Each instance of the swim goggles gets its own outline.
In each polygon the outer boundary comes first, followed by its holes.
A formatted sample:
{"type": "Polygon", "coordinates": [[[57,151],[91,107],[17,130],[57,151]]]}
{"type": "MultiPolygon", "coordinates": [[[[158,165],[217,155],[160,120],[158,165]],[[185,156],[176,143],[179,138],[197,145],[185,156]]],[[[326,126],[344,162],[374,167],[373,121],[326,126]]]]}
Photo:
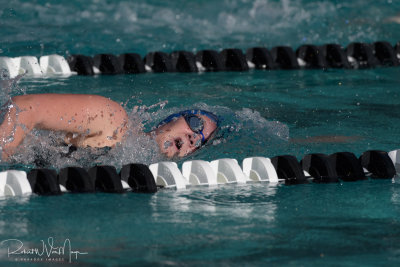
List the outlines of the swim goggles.
{"type": "Polygon", "coordinates": [[[183,117],[189,127],[194,133],[201,134],[202,138],[201,144],[204,145],[207,141],[209,139],[205,139],[203,132],[202,132],[204,128],[204,122],[202,118],[197,115],[202,115],[206,116],[216,123],[218,129],[218,124],[219,120],[217,116],[214,114],[210,112],[202,110],[186,110],[178,113],[173,114],[169,116],[158,124],[157,128],[172,121],[172,120],[176,118],[183,117]]]}

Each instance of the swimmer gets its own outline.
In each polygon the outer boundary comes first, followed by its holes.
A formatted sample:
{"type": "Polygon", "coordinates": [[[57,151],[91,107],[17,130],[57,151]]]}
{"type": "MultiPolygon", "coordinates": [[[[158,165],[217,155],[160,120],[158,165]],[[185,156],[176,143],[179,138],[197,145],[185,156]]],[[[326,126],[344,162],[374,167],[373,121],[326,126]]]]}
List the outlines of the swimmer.
{"type": "MultiPolygon", "coordinates": [[[[127,113],[121,105],[107,98],[96,95],[64,94],[38,94],[34,95],[23,95],[13,97],[7,107],[6,113],[0,126],[0,144],[2,151],[2,161],[13,155],[28,133],[34,129],[40,129],[65,132],[64,143],[79,147],[113,147],[124,140],[124,136],[127,132],[129,127],[135,127],[130,123],[127,113]]],[[[212,136],[218,127],[218,118],[212,113],[201,110],[186,110],[170,116],[163,120],[150,135],[155,137],[161,152],[170,158],[175,157],[183,157],[202,147],[212,136]]]]}

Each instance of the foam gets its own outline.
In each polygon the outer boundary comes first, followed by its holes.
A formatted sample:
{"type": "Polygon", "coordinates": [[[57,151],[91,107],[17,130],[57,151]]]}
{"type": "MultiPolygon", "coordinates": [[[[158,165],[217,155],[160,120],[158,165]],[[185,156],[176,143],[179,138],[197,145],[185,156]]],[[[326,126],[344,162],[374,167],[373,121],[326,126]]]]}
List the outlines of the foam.
{"type": "Polygon", "coordinates": [[[236,111],[236,115],[243,126],[241,127],[247,127],[249,126],[254,128],[253,132],[262,132],[266,131],[271,137],[277,137],[287,141],[289,140],[289,130],[288,126],[278,121],[270,121],[263,117],[261,115],[259,112],[248,108],[244,108],[240,111],[236,111]]]}
{"type": "Polygon", "coordinates": [[[110,164],[119,168],[123,165],[132,162],[147,164],[157,161],[159,161],[163,158],[159,151],[157,144],[151,137],[143,134],[143,129],[137,117],[130,114],[131,123],[137,127],[131,127],[122,143],[117,145],[110,150],[93,148],[79,148],[67,156],[69,148],[61,143],[64,138],[65,134],[61,132],[57,132],[41,130],[34,130],[27,136],[15,155],[11,156],[11,163],[16,163],[46,167],[62,168],[68,166],[89,166],[110,164]]]}

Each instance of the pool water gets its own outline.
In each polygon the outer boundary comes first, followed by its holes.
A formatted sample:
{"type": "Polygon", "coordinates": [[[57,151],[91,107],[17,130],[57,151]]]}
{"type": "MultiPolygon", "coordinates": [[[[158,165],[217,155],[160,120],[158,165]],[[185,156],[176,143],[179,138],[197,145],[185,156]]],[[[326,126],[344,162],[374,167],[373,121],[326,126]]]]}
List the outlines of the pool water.
{"type": "MultiPolygon", "coordinates": [[[[73,249],[84,253],[71,261],[81,266],[182,265],[290,265],[301,266],[326,265],[390,265],[397,266],[400,261],[400,227],[399,177],[387,180],[373,180],[333,184],[311,184],[291,186],[256,183],[210,187],[192,187],[184,191],[162,190],[155,194],[67,194],[56,197],[9,198],[0,200],[0,240],[18,239],[31,248],[43,247],[41,241],[53,237],[58,247],[68,238],[73,249]]],[[[307,153],[328,153],[350,151],[358,156],[367,149],[389,150],[399,149],[400,131],[399,99],[400,67],[357,70],[328,69],[324,70],[265,71],[202,73],[173,73],[84,77],[80,76],[40,78],[25,78],[10,87],[3,77],[0,99],[2,105],[11,96],[26,93],[71,93],[100,94],[123,104],[134,122],[147,132],[166,116],[177,111],[194,107],[210,110],[222,118],[220,130],[216,139],[205,148],[178,162],[193,159],[211,160],[229,157],[240,161],[249,156],[295,155],[299,160],[307,153]],[[343,140],[331,140],[325,136],[344,136],[343,140]],[[134,106],[139,106],[139,113],[132,112],[134,106]]],[[[0,56],[44,55],[57,53],[61,55],[136,52],[143,55],[151,51],[218,49],[233,47],[244,49],[255,46],[291,45],[294,49],[303,44],[320,44],[336,42],[344,46],[354,41],[370,42],[385,40],[393,44],[400,40],[400,2],[394,1],[282,1],[148,1],[137,3],[126,1],[58,1],[54,3],[42,1],[1,1],[0,56]]],[[[138,162],[148,164],[165,160],[152,140],[142,136],[130,136],[124,144],[105,156],[92,160],[88,151],[79,150],[74,158],[63,158],[60,154],[63,149],[55,141],[60,135],[36,130],[25,142],[23,147],[11,162],[1,162],[1,169],[17,168],[27,170],[36,166],[38,154],[47,165],[57,169],[71,165],[89,167],[98,164],[111,164],[119,168],[125,163],[138,162]]],[[[0,265],[19,265],[14,254],[8,257],[6,244],[0,245],[0,265]]],[[[30,261],[31,266],[49,263],[30,261]]]]}

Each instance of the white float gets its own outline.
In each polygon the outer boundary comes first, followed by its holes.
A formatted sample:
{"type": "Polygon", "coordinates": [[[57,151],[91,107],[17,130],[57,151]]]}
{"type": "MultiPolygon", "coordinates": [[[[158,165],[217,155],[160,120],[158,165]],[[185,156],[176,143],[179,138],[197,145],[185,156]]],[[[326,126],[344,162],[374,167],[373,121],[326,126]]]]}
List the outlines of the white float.
{"type": "Polygon", "coordinates": [[[188,180],[191,185],[217,185],[217,176],[213,169],[212,168],[209,162],[201,160],[195,160],[191,161],[187,161],[183,163],[182,168],[182,173],[184,177],[188,180]]]}
{"type": "Polygon", "coordinates": [[[20,64],[19,63],[20,68],[19,72],[21,73],[25,73],[26,76],[42,76],[43,74],[37,58],[33,56],[23,56],[25,57],[16,58],[14,59],[19,60],[20,64]]]}
{"type": "Polygon", "coordinates": [[[159,162],[161,163],[150,164],[149,168],[153,175],[156,181],[156,185],[162,186],[168,188],[185,189],[189,182],[184,178],[182,174],[179,170],[177,164],[174,162],[159,162]]]}
{"type": "Polygon", "coordinates": [[[400,171],[400,149],[396,150],[395,150],[388,152],[388,154],[394,165],[397,173],[399,173],[400,171]]]}
{"type": "Polygon", "coordinates": [[[57,74],[58,75],[65,75],[67,76],[72,74],[68,63],[65,59],[65,58],[59,55],[53,54],[55,55],[49,55],[40,57],[40,67],[43,73],[47,75],[57,74]]]}
{"type": "Polygon", "coordinates": [[[9,170],[9,171],[0,172],[0,196],[17,196],[28,195],[32,194],[32,190],[28,180],[27,181],[27,176],[26,172],[22,171],[13,170],[9,170]]]}
{"type": "Polygon", "coordinates": [[[21,73],[19,73],[20,67],[20,61],[19,59],[17,60],[13,58],[7,57],[0,57],[0,70],[6,70],[11,78],[14,78],[21,73]]]}
{"type": "Polygon", "coordinates": [[[243,173],[250,179],[248,180],[257,181],[267,181],[272,183],[276,183],[279,181],[278,178],[276,171],[269,158],[261,157],[252,157],[248,158],[245,158],[242,163],[243,169],[243,173]]]}
{"type": "Polygon", "coordinates": [[[246,183],[247,179],[244,174],[236,159],[232,159],[227,158],[223,159],[215,160],[210,163],[212,168],[217,175],[217,181],[219,184],[230,183],[246,183]]]}

